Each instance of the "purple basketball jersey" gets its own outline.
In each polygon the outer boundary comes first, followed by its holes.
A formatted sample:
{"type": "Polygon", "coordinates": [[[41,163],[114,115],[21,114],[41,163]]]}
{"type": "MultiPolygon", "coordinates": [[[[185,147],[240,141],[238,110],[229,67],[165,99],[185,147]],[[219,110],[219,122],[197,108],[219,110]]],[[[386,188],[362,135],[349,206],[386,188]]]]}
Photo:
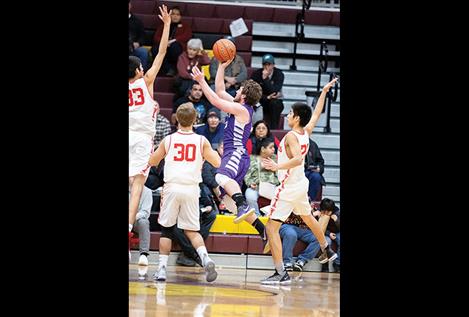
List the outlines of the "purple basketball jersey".
{"type": "Polygon", "coordinates": [[[224,147],[221,165],[217,172],[237,181],[241,185],[245,175],[246,175],[250,163],[249,156],[246,149],[246,143],[251,132],[253,108],[246,104],[242,104],[248,110],[250,117],[249,123],[243,124],[236,121],[234,115],[230,114],[226,117],[225,122],[223,145],[224,147]]]}

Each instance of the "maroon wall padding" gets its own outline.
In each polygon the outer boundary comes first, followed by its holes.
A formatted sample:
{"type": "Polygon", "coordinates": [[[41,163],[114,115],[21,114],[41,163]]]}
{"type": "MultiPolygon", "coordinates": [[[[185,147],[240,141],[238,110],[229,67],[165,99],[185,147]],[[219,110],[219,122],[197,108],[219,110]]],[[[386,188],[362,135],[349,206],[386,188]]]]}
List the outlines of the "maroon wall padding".
{"type": "Polygon", "coordinates": [[[154,84],[154,91],[161,92],[174,93],[174,84],[175,78],[173,77],[164,77],[158,76],[155,81],[154,84]]]}
{"type": "Polygon", "coordinates": [[[258,22],[272,22],[272,18],[274,13],[274,8],[256,7],[246,7],[244,12],[244,16],[246,19],[250,19],[255,21],[258,22]]]}
{"type": "Polygon", "coordinates": [[[154,98],[159,104],[160,108],[172,108],[173,103],[173,99],[175,94],[173,93],[154,92],[154,98]]]}
{"type": "MultiPolygon", "coordinates": [[[[240,253],[262,255],[263,245],[261,238],[257,235],[244,235],[216,234],[214,233],[209,235],[205,242],[208,253],[240,253]]],[[[151,232],[150,245],[150,251],[159,251],[159,239],[161,235],[161,232],[151,232]]],[[[303,241],[297,241],[293,251],[293,256],[298,256],[307,246],[303,241]]],[[[173,241],[172,246],[172,251],[179,251],[180,247],[177,243],[173,241]]],[[[132,243],[131,249],[138,249],[138,243],[132,243]]]]}
{"type": "Polygon", "coordinates": [[[135,14],[153,14],[155,13],[156,5],[156,1],[134,0],[132,1],[131,2],[131,12],[135,14]]]}
{"type": "Polygon", "coordinates": [[[205,33],[221,33],[222,27],[225,19],[217,18],[216,18],[194,17],[192,19],[192,32],[205,33]]]}
{"type": "Polygon", "coordinates": [[[215,8],[215,17],[229,19],[237,19],[241,17],[243,17],[245,8],[244,6],[240,6],[220,5],[216,5],[215,8]]]}

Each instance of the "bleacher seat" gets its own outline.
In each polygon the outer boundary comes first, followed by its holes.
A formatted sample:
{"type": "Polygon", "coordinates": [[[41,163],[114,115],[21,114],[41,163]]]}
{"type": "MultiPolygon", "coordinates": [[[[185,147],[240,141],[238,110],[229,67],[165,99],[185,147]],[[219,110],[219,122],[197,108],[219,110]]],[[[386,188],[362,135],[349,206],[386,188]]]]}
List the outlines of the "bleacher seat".
{"type": "Polygon", "coordinates": [[[258,7],[246,7],[244,13],[244,17],[247,19],[255,20],[257,22],[271,22],[274,12],[274,8],[258,7]]]}
{"type": "Polygon", "coordinates": [[[289,132],[288,130],[278,129],[272,129],[271,131],[273,135],[279,139],[280,141],[284,136],[285,134],[289,132]]]}
{"type": "Polygon", "coordinates": [[[156,1],[140,0],[133,0],[131,3],[132,7],[131,11],[135,14],[155,14],[156,6],[156,1]]]}
{"type": "MultiPolygon", "coordinates": [[[[224,21],[221,32],[224,34],[231,34],[230,28],[229,27],[230,25],[233,21],[233,19],[224,19],[224,21]]],[[[248,30],[248,32],[242,35],[252,35],[253,24],[253,20],[251,19],[244,19],[244,21],[248,30]]]]}
{"type": "MultiPolygon", "coordinates": [[[[305,24],[316,25],[330,25],[330,23],[332,19],[332,12],[322,11],[312,11],[310,10],[305,12],[305,24]]],[[[338,13],[337,16],[339,16],[340,17],[338,13]]]]}
{"type": "Polygon", "coordinates": [[[173,104],[173,99],[175,95],[174,93],[162,92],[154,92],[154,98],[159,104],[161,109],[162,108],[172,108],[173,104]]]}
{"type": "Polygon", "coordinates": [[[300,10],[296,10],[284,8],[275,8],[274,11],[273,18],[272,16],[272,21],[268,21],[271,22],[292,24],[296,24],[296,17],[299,12],[300,14],[300,10]]]}
{"type": "Polygon", "coordinates": [[[219,18],[232,19],[237,19],[244,16],[244,6],[240,6],[220,5],[216,5],[215,8],[215,16],[219,18]]]}
{"type": "Polygon", "coordinates": [[[192,28],[192,30],[195,34],[196,32],[203,33],[221,33],[221,30],[223,25],[224,19],[218,18],[193,17],[192,28]]]}
{"type": "Polygon", "coordinates": [[[174,91],[174,82],[175,78],[173,77],[166,77],[158,76],[155,81],[154,84],[154,91],[160,92],[164,92],[173,93],[174,91]]]}
{"type": "Polygon", "coordinates": [[[157,28],[158,21],[159,19],[156,15],[144,14],[135,14],[143,23],[145,29],[154,30],[157,28]]]}
{"type": "Polygon", "coordinates": [[[186,16],[197,17],[203,17],[210,18],[214,17],[215,10],[215,6],[214,4],[194,3],[186,3],[186,8],[184,12],[185,17],[186,16]]]}
{"type": "Polygon", "coordinates": [[[171,121],[172,109],[170,108],[160,108],[160,114],[165,117],[170,121],[171,121]]]}
{"type": "Polygon", "coordinates": [[[182,2],[161,1],[160,1],[158,1],[158,6],[160,6],[164,4],[168,7],[168,10],[176,6],[180,8],[182,15],[183,16],[187,16],[186,11],[186,3],[182,2]]]}
{"type": "Polygon", "coordinates": [[[235,38],[235,43],[237,51],[246,51],[251,52],[252,48],[252,36],[243,35],[235,38]]]}
{"type": "Polygon", "coordinates": [[[248,79],[250,79],[252,75],[252,73],[257,69],[252,67],[247,67],[247,73],[248,79]]]}

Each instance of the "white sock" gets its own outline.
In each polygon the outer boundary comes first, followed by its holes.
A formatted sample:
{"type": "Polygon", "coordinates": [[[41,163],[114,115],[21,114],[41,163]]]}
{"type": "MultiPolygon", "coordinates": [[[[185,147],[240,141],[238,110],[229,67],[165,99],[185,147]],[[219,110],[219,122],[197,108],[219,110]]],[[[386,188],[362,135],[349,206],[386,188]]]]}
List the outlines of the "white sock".
{"type": "Polygon", "coordinates": [[[208,255],[208,253],[205,246],[201,246],[195,250],[197,251],[197,252],[199,256],[202,261],[204,267],[207,262],[207,261],[211,260],[208,255]]]}
{"type": "Polygon", "coordinates": [[[165,266],[165,267],[167,266],[167,262],[169,257],[169,255],[160,254],[159,257],[159,269],[161,269],[161,267],[165,266]]]}
{"type": "Polygon", "coordinates": [[[275,264],[275,267],[277,271],[279,274],[283,273],[284,269],[284,266],[282,261],[281,263],[275,264]]]}
{"type": "Polygon", "coordinates": [[[129,224],[129,232],[131,232],[133,227],[133,225],[131,224],[129,224]]]}

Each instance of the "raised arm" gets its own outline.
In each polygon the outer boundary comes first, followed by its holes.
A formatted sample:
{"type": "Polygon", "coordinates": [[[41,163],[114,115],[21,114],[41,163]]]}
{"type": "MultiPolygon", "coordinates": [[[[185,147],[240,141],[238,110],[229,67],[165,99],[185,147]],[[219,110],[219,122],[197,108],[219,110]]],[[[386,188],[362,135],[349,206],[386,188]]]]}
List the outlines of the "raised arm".
{"type": "MultiPolygon", "coordinates": [[[[245,123],[249,121],[249,112],[240,104],[236,102],[230,101],[225,100],[221,98],[210,88],[208,84],[205,80],[204,75],[195,65],[192,69],[192,78],[198,82],[203,90],[204,94],[211,104],[221,110],[231,114],[235,115],[240,122],[245,123]]],[[[220,64],[218,71],[220,71],[220,64]]],[[[217,78],[218,81],[218,75],[217,78]]]]}
{"type": "Polygon", "coordinates": [[[264,159],[262,160],[263,166],[267,169],[274,171],[281,169],[289,169],[303,164],[303,158],[301,154],[301,149],[297,137],[293,133],[289,133],[284,137],[286,138],[285,142],[286,146],[288,145],[291,154],[291,158],[287,161],[283,163],[278,164],[270,158],[264,159]]]}
{"type": "Polygon", "coordinates": [[[339,78],[334,78],[334,79],[324,86],[321,93],[309,122],[304,128],[309,135],[311,134],[322,112],[324,106],[326,95],[327,93],[337,80],[339,78]]]}
{"type": "Polygon", "coordinates": [[[216,151],[212,149],[211,145],[208,140],[204,137],[203,151],[203,155],[204,159],[208,161],[213,166],[217,168],[220,167],[221,163],[221,159],[219,155],[216,151]]]}
{"type": "Polygon", "coordinates": [[[170,18],[171,10],[168,14],[167,7],[163,5],[159,8],[161,15],[157,16],[163,21],[164,25],[163,31],[162,38],[160,42],[158,53],[154,60],[152,65],[145,74],[144,79],[150,93],[153,97],[153,84],[161,66],[167,50],[169,34],[170,27],[171,21],[171,16],[170,18]]]}
{"type": "Polygon", "coordinates": [[[234,98],[234,97],[227,93],[226,91],[224,74],[225,74],[226,67],[234,60],[232,59],[229,60],[223,63],[219,63],[219,67],[218,67],[215,79],[215,86],[216,94],[221,98],[228,101],[233,102],[234,98]]]}

